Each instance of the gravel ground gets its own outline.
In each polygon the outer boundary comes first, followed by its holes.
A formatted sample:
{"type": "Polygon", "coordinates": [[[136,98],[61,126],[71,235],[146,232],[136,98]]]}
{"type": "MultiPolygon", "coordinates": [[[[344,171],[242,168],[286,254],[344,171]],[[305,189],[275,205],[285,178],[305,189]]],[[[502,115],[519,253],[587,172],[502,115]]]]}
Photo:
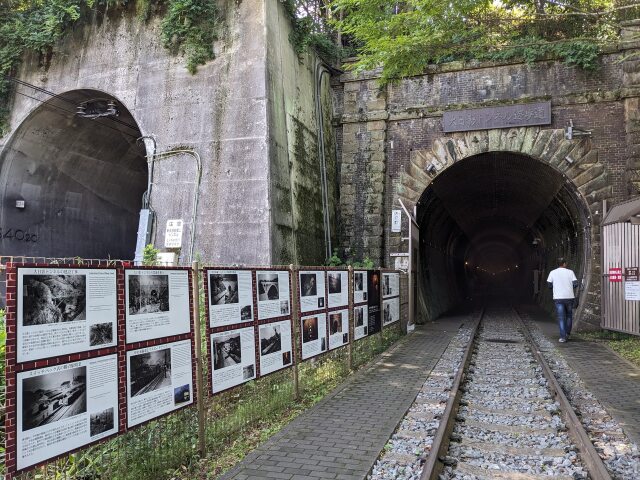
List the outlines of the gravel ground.
{"type": "MultiPolygon", "coordinates": [[[[497,471],[571,479],[583,479],[587,476],[559,414],[559,406],[552,399],[541,369],[535,362],[508,309],[493,310],[486,313],[465,384],[445,468],[440,478],[444,480],[455,479],[471,480],[494,478],[497,471]]],[[[471,325],[463,325],[424,384],[413,405],[386,446],[368,478],[373,479],[419,479],[423,465],[428,455],[466,346],[470,337],[471,325]]],[[[640,457],[637,447],[626,438],[623,431],[611,418],[558,353],[554,346],[529,322],[530,327],[547,360],[579,414],[598,451],[615,479],[625,480],[640,479],[640,457]]]]}

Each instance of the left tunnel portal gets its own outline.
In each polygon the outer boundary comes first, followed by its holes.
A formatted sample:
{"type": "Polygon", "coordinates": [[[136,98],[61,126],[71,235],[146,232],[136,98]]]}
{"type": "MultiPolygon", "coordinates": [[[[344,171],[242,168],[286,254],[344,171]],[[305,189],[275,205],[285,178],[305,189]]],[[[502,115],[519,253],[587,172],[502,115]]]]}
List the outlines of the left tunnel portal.
{"type": "Polygon", "coordinates": [[[114,97],[99,91],[85,89],[70,91],[52,98],[37,107],[16,130],[0,154],[0,226],[2,230],[0,249],[3,255],[20,255],[36,257],[69,257],[130,259],[134,256],[138,221],[143,195],[147,187],[147,166],[144,146],[136,140],[142,135],[130,112],[114,97]],[[104,115],[111,106],[117,109],[118,115],[104,115]],[[78,107],[84,111],[82,116],[77,114],[78,107]]]}

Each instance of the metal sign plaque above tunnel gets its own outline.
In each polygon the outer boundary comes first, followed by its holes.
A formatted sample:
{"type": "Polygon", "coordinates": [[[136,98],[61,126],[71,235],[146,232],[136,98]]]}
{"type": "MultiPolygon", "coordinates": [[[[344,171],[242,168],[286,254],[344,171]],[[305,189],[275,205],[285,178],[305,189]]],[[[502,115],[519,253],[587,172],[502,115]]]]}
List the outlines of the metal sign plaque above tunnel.
{"type": "Polygon", "coordinates": [[[514,105],[450,111],[445,111],[443,115],[443,129],[444,133],[480,130],[519,127],[551,124],[551,102],[544,102],[514,105]]]}
{"type": "Polygon", "coordinates": [[[179,219],[172,219],[167,221],[166,229],[165,234],[165,248],[181,248],[182,243],[183,225],[183,220],[179,219]]]}

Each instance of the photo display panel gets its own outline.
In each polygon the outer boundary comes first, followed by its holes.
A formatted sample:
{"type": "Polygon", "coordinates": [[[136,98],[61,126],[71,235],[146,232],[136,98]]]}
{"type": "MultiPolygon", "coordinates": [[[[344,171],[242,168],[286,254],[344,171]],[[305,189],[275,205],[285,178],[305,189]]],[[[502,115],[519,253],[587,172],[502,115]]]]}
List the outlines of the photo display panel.
{"type": "Polygon", "coordinates": [[[127,381],[127,426],[131,427],[189,405],[193,403],[193,373],[191,340],[186,340],[127,351],[126,355],[127,381]]]}
{"type": "Polygon", "coordinates": [[[383,326],[393,323],[398,321],[400,317],[400,307],[399,296],[394,298],[388,299],[383,300],[383,326]]]}
{"type": "Polygon", "coordinates": [[[380,290],[381,286],[380,284],[381,276],[379,270],[367,271],[367,281],[368,299],[367,303],[368,307],[368,335],[372,335],[381,331],[380,298],[380,290]]]}
{"type": "Polygon", "coordinates": [[[325,313],[320,313],[301,317],[300,321],[302,346],[301,351],[303,360],[311,358],[327,351],[327,326],[326,321],[327,317],[325,313]]]}
{"type": "Polygon", "coordinates": [[[358,304],[359,303],[368,302],[368,294],[367,296],[368,286],[367,278],[368,272],[366,271],[354,271],[353,283],[354,297],[354,303],[358,304]]]}
{"type": "Polygon", "coordinates": [[[349,343],[349,312],[347,308],[343,310],[329,312],[329,349],[332,350],[340,347],[349,343]]]}
{"type": "Polygon", "coordinates": [[[326,308],[325,287],[325,271],[299,271],[300,309],[301,312],[309,312],[326,308]]]}
{"type": "Polygon", "coordinates": [[[126,343],[133,343],[189,333],[191,329],[190,308],[189,274],[187,269],[125,269],[125,294],[126,308],[125,312],[126,334],[126,343]]]}
{"type": "Polygon", "coordinates": [[[256,378],[256,362],[254,326],[217,333],[210,335],[212,375],[211,383],[212,387],[212,393],[217,393],[241,384],[256,378]]]}
{"type": "Polygon", "coordinates": [[[117,342],[117,302],[116,269],[56,268],[37,268],[17,267],[17,362],[24,362],[115,346],[117,342]]]}
{"type": "Polygon", "coordinates": [[[248,270],[206,270],[208,282],[209,316],[209,324],[211,328],[249,322],[254,319],[253,310],[253,295],[252,272],[248,270]]]}
{"type": "Polygon", "coordinates": [[[263,320],[280,317],[289,316],[291,311],[290,300],[290,289],[289,270],[275,271],[269,271],[257,270],[256,273],[258,320],[263,320]]]}
{"type": "Polygon", "coordinates": [[[261,376],[268,374],[292,365],[292,346],[291,319],[283,321],[259,325],[260,372],[261,376]]]}
{"type": "Polygon", "coordinates": [[[388,298],[396,296],[399,296],[399,273],[386,273],[386,272],[382,274],[383,276],[383,298],[388,298]]]}
{"type": "Polygon", "coordinates": [[[17,417],[17,469],[21,470],[117,433],[119,428],[118,387],[118,366],[117,355],[113,354],[75,362],[18,373],[16,381],[17,401],[16,407],[17,417]]]}
{"type": "Polygon", "coordinates": [[[349,301],[348,282],[348,271],[335,271],[329,270],[327,273],[328,295],[328,308],[347,306],[349,301]]]}
{"type": "Polygon", "coordinates": [[[368,305],[363,305],[354,307],[354,341],[365,337],[368,335],[368,305]]]}

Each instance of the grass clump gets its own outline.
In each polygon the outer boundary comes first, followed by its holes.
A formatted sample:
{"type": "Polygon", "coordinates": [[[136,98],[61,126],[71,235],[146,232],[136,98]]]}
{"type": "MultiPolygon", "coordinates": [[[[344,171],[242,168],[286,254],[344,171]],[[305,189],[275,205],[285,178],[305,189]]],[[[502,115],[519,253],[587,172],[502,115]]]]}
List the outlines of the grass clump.
{"type": "Polygon", "coordinates": [[[602,331],[580,333],[575,336],[586,341],[603,343],[621,356],[636,365],[640,367],[640,336],[636,336],[624,333],[606,330],[600,330],[602,331]]]}

